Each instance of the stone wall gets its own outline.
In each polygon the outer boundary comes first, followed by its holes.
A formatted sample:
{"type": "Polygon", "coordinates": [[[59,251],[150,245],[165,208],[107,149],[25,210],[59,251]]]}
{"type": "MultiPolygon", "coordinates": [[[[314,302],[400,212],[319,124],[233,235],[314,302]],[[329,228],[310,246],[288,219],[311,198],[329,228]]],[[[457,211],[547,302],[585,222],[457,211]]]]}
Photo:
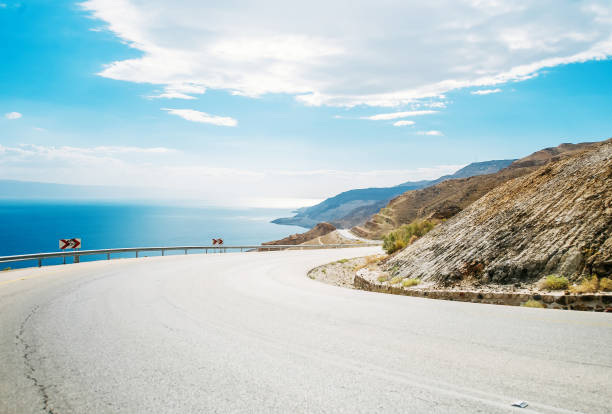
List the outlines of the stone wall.
{"type": "Polygon", "coordinates": [[[428,290],[416,288],[405,288],[398,286],[391,286],[387,284],[368,280],[358,273],[354,279],[354,286],[359,289],[375,292],[435,299],[449,300],[478,303],[520,306],[531,300],[539,301],[545,308],[572,310],[606,312],[612,312],[612,293],[582,294],[548,293],[549,294],[532,293],[486,292],[459,290],[428,290]]]}

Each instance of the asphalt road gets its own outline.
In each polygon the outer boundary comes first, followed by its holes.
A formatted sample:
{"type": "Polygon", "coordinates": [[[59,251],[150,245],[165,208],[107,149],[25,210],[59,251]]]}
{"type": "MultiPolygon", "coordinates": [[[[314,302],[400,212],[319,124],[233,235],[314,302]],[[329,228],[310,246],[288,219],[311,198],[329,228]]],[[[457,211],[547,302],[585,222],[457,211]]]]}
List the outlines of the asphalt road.
{"type": "Polygon", "coordinates": [[[535,309],[441,301],[380,294],[334,287],[308,279],[306,273],[311,267],[342,258],[372,254],[377,248],[174,256],[94,262],[37,269],[24,269],[0,273],[0,413],[93,413],[112,412],[135,413],[273,413],[361,413],[393,412],[418,413],[573,412],[608,413],[612,412],[612,314],[535,309]],[[514,400],[526,400],[530,405],[524,409],[510,407],[514,400]]]}

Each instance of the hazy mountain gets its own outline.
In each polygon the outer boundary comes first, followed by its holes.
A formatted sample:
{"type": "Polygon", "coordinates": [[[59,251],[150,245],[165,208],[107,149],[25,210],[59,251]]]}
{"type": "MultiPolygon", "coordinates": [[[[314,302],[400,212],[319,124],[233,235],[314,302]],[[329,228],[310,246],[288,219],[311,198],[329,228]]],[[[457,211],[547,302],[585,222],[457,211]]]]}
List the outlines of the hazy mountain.
{"type": "Polygon", "coordinates": [[[310,228],[321,222],[328,222],[339,228],[349,228],[363,223],[387,204],[393,198],[408,191],[428,187],[449,179],[469,177],[476,175],[493,173],[511,164],[515,160],[495,160],[491,161],[472,163],[450,175],[446,175],[434,180],[425,180],[413,182],[407,182],[391,187],[357,189],[347,191],[325,200],[317,205],[296,210],[294,217],[276,219],[271,222],[278,224],[298,225],[303,227],[310,228]]]}
{"type": "Polygon", "coordinates": [[[363,224],[352,228],[353,232],[361,237],[379,239],[390,231],[415,220],[428,218],[445,219],[453,216],[494,188],[510,180],[530,173],[547,163],[577,151],[590,147],[594,143],[584,143],[580,144],[562,144],[557,147],[543,149],[521,159],[515,161],[507,167],[493,174],[476,175],[466,178],[448,179],[426,188],[406,192],[390,201],[387,205],[363,224]]]}

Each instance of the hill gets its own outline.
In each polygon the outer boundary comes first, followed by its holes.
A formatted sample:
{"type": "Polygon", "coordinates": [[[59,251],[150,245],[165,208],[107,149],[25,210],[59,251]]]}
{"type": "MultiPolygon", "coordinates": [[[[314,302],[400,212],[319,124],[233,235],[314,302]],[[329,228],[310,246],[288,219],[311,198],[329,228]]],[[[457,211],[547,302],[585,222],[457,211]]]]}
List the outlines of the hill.
{"type": "Polygon", "coordinates": [[[450,179],[461,178],[484,174],[490,174],[510,165],[515,160],[494,160],[491,161],[472,163],[450,175],[446,175],[434,180],[428,180],[413,182],[406,182],[396,186],[388,187],[357,189],[347,191],[325,200],[317,205],[297,210],[295,216],[287,218],[281,218],[271,221],[277,224],[295,225],[310,228],[321,222],[328,222],[339,228],[349,228],[363,223],[382,208],[393,198],[408,191],[427,187],[450,179]]]}
{"type": "Polygon", "coordinates": [[[329,223],[320,223],[310,230],[304,233],[299,233],[291,235],[285,238],[279,240],[262,243],[262,245],[298,245],[328,234],[336,230],[334,226],[329,223]]]}
{"type": "Polygon", "coordinates": [[[553,155],[552,161],[544,167],[498,186],[451,219],[443,223],[389,260],[386,266],[397,274],[441,285],[534,282],[546,275],[557,274],[573,279],[586,275],[611,276],[612,270],[612,139],[601,143],[543,150],[523,160],[538,163],[553,155]]]}
{"type": "Polygon", "coordinates": [[[493,174],[476,175],[466,178],[449,179],[429,187],[407,192],[393,199],[382,209],[363,224],[352,229],[355,234],[365,238],[378,239],[390,231],[418,219],[432,218],[437,219],[446,219],[453,216],[496,187],[510,180],[530,173],[545,164],[586,148],[594,143],[582,143],[580,144],[562,144],[557,147],[543,149],[521,159],[515,161],[505,168],[493,174]]]}

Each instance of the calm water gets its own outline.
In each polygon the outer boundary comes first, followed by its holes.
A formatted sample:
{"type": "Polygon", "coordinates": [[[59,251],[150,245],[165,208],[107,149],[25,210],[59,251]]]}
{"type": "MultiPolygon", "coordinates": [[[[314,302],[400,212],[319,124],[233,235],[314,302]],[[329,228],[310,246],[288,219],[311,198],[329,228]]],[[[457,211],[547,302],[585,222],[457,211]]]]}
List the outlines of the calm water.
{"type": "MultiPolygon", "coordinates": [[[[210,245],[212,238],[223,237],[225,245],[256,244],[281,238],[293,233],[306,231],[300,227],[271,224],[269,220],[290,215],[290,209],[236,209],[177,207],[158,205],[75,202],[64,202],[0,201],[0,256],[30,253],[59,251],[58,242],[61,238],[81,237],[84,250],[111,248],[171,245],[210,245]]],[[[32,262],[20,264],[16,263],[0,264],[0,268],[31,266],[32,262]]],[[[51,259],[44,264],[59,263],[51,259]]],[[[148,251],[147,255],[157,255],[148,251]]]]}

